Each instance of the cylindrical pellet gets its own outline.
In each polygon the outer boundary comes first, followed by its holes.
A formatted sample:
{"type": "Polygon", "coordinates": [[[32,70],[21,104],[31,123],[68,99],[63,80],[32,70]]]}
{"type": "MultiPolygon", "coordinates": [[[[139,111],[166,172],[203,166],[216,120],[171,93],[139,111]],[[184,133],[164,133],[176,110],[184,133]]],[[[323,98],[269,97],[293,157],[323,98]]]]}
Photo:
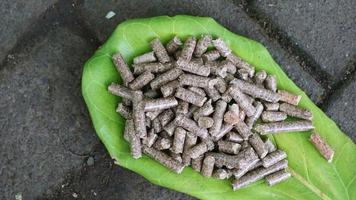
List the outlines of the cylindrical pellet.
{"type": "Polygon", "coordinates": [[[278,149],[276,147],[270,139],[269,138],[264,142],[266,147],[268,151],[268,153],[270,153],[275,151],[278,149]]]}
{"type": "Polygon", "coordinates": [[[189,103],[182,100],[180,100],[179,99],[178,104],[176,111],[176,114],[187,114],[189,111],[189,103]]]}
{"type": "Polygon", "coordinates": [[[221,96],[218,90],[214,87],[208,87],[203,89],[205,90],[205,91],[208,97],[214,102],[220,99],[221,97],[221,96]]]}
{"type": "Polygon", "coordinates": [[[319,152],[329,163],[332,162],[334,154],[334,152],[333,150],[327,142],[315,131],[314,130],[310,137],[310,141],[319,152]]]}
{"type": "Polygon", "coordinates": [[[187,132],[186,135],[185,139],[183,152],[182,157],[183,162],[185,165],[189,165],[191,160],[191,159],[188,153],[189,149],[195,145],[197,141],[197,137],[196,135],[189,132],[187,132]]]}
{"type": "Polygon", "coordinates": [[[207,77],[191,74],[183,74],[179,77],[179,81],[180,85],[185,86],[192,86],[204,88],[209,87],[209,82],[211,79],[207,77]]]}
{"type": "Polygon", "coordinates": [[[300,99],[301,101],[301,95],[296,95],[283,90],[278,90],[278,94],[280,98],[280,101],[288,103],[296,106],[297,104],[298,106],[300,99]]]}
{"type": "Polygon", "coordinates": [[[237,115],[236,113],[231,111],[227,111],[224,115],[224,121],[225,123],[233,125],[239,122],[240,121],[241,121],[238,113],[237,115]]]}
{"type": "Polygon", "coordinates": [[[119,53],[117,53],[113,55],[112,59],[115,66],[120,75],[121,76],[124,83],[125,84],[130,83],[133,79],[134,81],[134,77],[132,73],[125,62],[121,54],[119,53]]]}
{"type": "Polygon", "coordinates": [[[243,138],[237,133],[232,131],[230,132],[226,135],[226,138],[228,141],[240,143],[243,142],[243,138]]]}
{"type": "Polygon", "coordinates": [[[134,64],[133,66],[134,72],[134,74],[141,74],[146,71],[150,71],[152,73],[162,73],[167,71],[173,68],[175,66],[171,63],[164,63],[164,64],[157,62],[153,62],[155,63],[148,63],[134,64]]]}
{"type": "Polygon", "coordinates": [[[220,54],[218,50],[213,50],[209,51],[203,54],[202,57],[203,61],[205,62],[217,60],[220,56],[220,54]]]}
{"type": "Polygon", "coordinates": [[[241,145],[237,143],[229,141],[225,141],[222,140],[218,141],[218,145],[219,151],[231,154],[236,154],[240,151],[241,147],[241,145]]]}
{"type": "Polygon", "coordinates": [[[251,77],[253,76],[254,72],[254,70],[252,66],[234,54],[230,54],[225,58],[228,60],[233,63],[236,67],[240,69],[244,69],[249,75],[251,77]]]}
{"type": "Polygon", "coordinates": [[[155,56],[153,51],[146,53],[136,57],[133,59],[133,63],[135,64],[146,63],[155,62],[157,60],[155,56]]]}
{"type": "Polygon", "coordinates": [[[202,155],[208,151],[208,147],[206,143],[202,142],[192,147],[188,150],[188,155],[193,159],[195,159],[202,155]]]}
{"type": "Polygon", "coordinates": [[[162,126],[165,126],[174,119],[175,116],[173,111],[170,109],[166,109],[168,110],[165,110],[157,117],[160,122],[162,126]]]}
{"type": "Polygon", "coordinates": [[[256,169],[256,170],[249,172],[240,178],[233,181],[232,186],[233,186],[233,190],[236,190],[244,187],[259,180],[260,180],[266,176],[273,173],[286,168],[288,166],[288,162],[285,160],[283,160],[268,168],[263,168],[261,167],[256,169]]]}
{"type": "Polygon", "coordinates": [[[188,118],[182,114],[178,114],[174,120],[177,126],[181,126],[182,127],[188,131],[191,132],[197,136],[202,138],[206,138],[208,136],[208,132],[207,129],[199,127],[196,122],[191,119],[188,118]]]}
{"type": "Polygon", "coordinates": [[[172,140],[167,138],[158,138],[153,145],[154,148],[158,150],[163,150],[171,148],[172,144],[172,140]]]}
{"type": "Polygon", "coordinates": [[[118,103],[118,105],[116,111],[117,112],[124,118],[126,119],[130,119],[132,118],[132,114],[130,109],[127,105],[126,107],[123,103],[118,103]]]}
{"type": "Polygon", "coordinates": [[[205,35],[201,37],[198,41],[195,48],[194,55],[196,57],[201,57],[203,53],[207,50],[209,45],[211,44],[212,40],[212,36],[210,35],[205,35]]]}
{"type": "Polygon", "coordinates": [[[170,61],[170,58],[167,51],[161,42],[157,37],[150,42],[150,45],[156,56],[160,63],[166,63],[170,61]]]}
{"type": "Polygon", "coordinates": [[[199,108],[193,113],[193,117],[196,121],[202,116],[207,116],[213,113],[214,111],[214,109],[212,105],[212,101],[211,99],[207,101],[206,101],[203,106],[199,108]]]}
{"type": "Polygon", "coordinates": [[[222,169],[218,169],[214,171],[212,176],[217,179],[222,179],[220,180],[227,179],[229,178],[229,175],[227,171],[228,170],[222,169]]]}
{"type": "Polygon", "coordinates": [[[209,117],[205,117],[201,116],[203,117],[199,117],[198,122],[199,127],[205,128],[209,128],[213,126],[214,122],[213,118],[209,117]]]}
{"type": "Polygon", "coordinates": [[[181,85],[180,84],[178,80],[174,80],[167,83],[168,84],[162,85],[162,87],[160,89],[163,95],[163,97],[167,97],[173,95],[176,89],[177,88],[181,85]]]}
{"type": "Polygon", "coordinates": [[[228,46],[223,40],[222,38],[218,38],[212,41],[212,42],[214,46],[219,52],[223,57],[227,57],[230,53],[231,55],[231,50],[228,46]]]}
{"type": "Polygon", "coordinates": [[[162,110],[174,107],[178,105],[178,101],[173,97],[163,97],[165,98],[148,99],[144,100],[144,105],[145,103],[144,110],[145,112],[158,110],[162,110]]]}
{"type": "Polygon", "coordinates": [[[256,110],[255,108],[250,102],[245,94],[241,92],[241,90],[237,87],[230,87],[229,89],[231,97],[234,99],[241,109],[245,112],[247,116],[253,116],[256,110]]]}
{"type": "Polygon", "coordinates": [[[239,122],[235,124],[235,129],[240,135],[245,140],[247,140],[252,133],[248,126],[242,121],[239,122]]]}
{"type": "Polygon", "coordinates": [[[157,76],[154,80],[152,80],[150,84],[151,88],[155,90],[160,88],[162,86],[169,82],[177,79],[183,72],[181,69],[175,68],[173,68],[168,71],[162,74],[157,76]]]}
{"type": "Polygon", "coordinates": [[[189,88],[188,86],[188,90],[190,90],[199,94],[200,95],[205,97],[206,95],[205,91],[204,90],[204,89],[197,87],[190,86],[189,88]]]}
{"type": "Polygon", "coordinates": [[[225,92],[227,88],[227,84],[225,82],[223,78],[219,77],[212,79],[209,81],[209,87],[215,87],[220,93],[224,93],[225,92]]]}
{"type": "Polygon", "coordinates": [[[164,110],[153,110],[155,111],[146,112],[146,117],[147,117],[152,120],[153,120],[161,114],[164,110]]]}
{"type": "Polygon", "coordinates": [[[151,148],[146,146],[142,148],[145,154],[161,163],[163,165],[179,174],[183,171],[184,167],[185,166],[181,163],[180,163],[164,153],[153,148],[151,148]]]}
{"type": "Polygon", "coordinates": [[[254,129],[262,135],[278,133],[283,132],[297,132],[306,131],[314,129],[312,122],[304,120],[300,120],[298,121],[286,121],[269,123],[261,124],[256,125],[256,126],[254,129]]]}
{"type": "Polygon", "coordinates": [[[204,102],[208,99],[207,98],[196,93],[181,87],[180,87],[176,89],[175,97],[176,97],[182,100],[200,107],[203,106],[204,102]]]}
{"type": "Polygon", "coordinates": [[[203,161],[201,172],[202,175],[207,177],[211,177],[213,172],[215,160],[215,158],[211,156],[205,156],[204,160],[203,161]]]}
{"type": "Polygon", "coordinates": [[[177,63],[177,64],[180,63],[179,61],[184,62],[181,64],[185,63],[190,62],[191,59],[196,45],[196,38],[193,36],[189,36],[184,43],[184,45],[179,58],[177,63]]]}
{"type": "Polygon", "coordinates": [[[257,102],[254,103],[255,107],[255,111],[254,115],[251,115],[253,116],[247,118],[246,121],[247,126],[248,126],[251,130],[253,126],[257,120],[258,119],[259,119],[262,113],[264,108],[262,104],[262,103],[257,101],[257,102]]]}
{"type": "Polygon", "coordinates": [[[254,77],[254,80],[255,84],[261,87],[264,87],[263,83],[267,76],[267,74],[265,70],[263,70],[258,72],[257,72],[254,77]]]}
{"type": "Polygon", "coordinates": [[[146,71],[140,75],[130,83],[129,82],[129,87],[133,90],[138,90],[142,88],[146,85],[151,81],[154,79],[154,75],[149,71],[146,71]]]}
{"type": "Polygon", "coordinates": [[[174,136],[172,148],[171,152],[172,151],[174,153],[182,153],[183,151],[184,143],[186,135],[186,131],[182,128],[181,127],[177,127],[175,131],[174,136]]]}
{"type": "Polygon", "coordinates": [[[302,108],[286,103],[282,103],[280,106],[279,110],[285,113],[290,116],[299,118],[307,120],[312,120],[313,116],[312,112],[309,111],[309,110],[302,108]]]}
{"type": "Polygon", "coordinates": [[[242,92],[247,94],[253,97],[261,99],[265,101],[275,103],[279,101],[281,96],[276,93],[266,89],[258,87],[257,85],[241,80],[237,79],[236,79],[232,81],[232,85],[233,84],[239,87],[239,88],[242,92]]]}
{"type": "Polygon", "coordinates": [[[274,92],[278,91],[277,90],[277,79],[275,75],[267,75],[267,76],[264,82],[265,82],[265,88],[274,92]]]}
{"type": "Polygon", "coordinates": [[[163,126],[163,128],[167,133],[168,135],[172,136],[177,126],[175,120],[172,120],[172,121],[167,124],[168,125],[163,126]]]}
{"type": "Polygon", "coordinates": [[[134,120],[136,135],[137,133],[140,138],[145,138],[147,134],[146,126],[145,122],[144,103],[143,99],[143,95],[142,91],[134,91],[132,92],[133,96],[133,100],[132,98],[133,104],[133,112],[132,110],[133,122],[134,120]]]}
{"type": "Polygon", "coordinates": [[[150,147],[154,144],[158,137],[158,136],[159,135],[155,134],[155,130],[154,129],[150,129],[147,134],[147,136],[148,137],[144,138],[143,143],[145,145],[149,147],[150,147]]]}
{"type": "Polygon", "coordinates": [[[141,157],[142,156],[141,147],[141,142],[139,136],[135,133],[134,122],[133,120],[126,120],[125,127],[125,131],[127,128],[127,132],[130,145],[131,154],[134,159],[137,159],[141,157]]]}
{"type": "Polygon", "coordinates": [[[252,162],[255,162],[255,160],[259,160],[258,156],[254,150],[250,147],[248,148],[243,149],[237,154],[236,159],[236,168],[243,168],[248,165],[252,162]]]}
{"type": "Polygon", "coordinates": [[[204,157],[204,155],[199,156],[198,158],[194,159],[192,159],[192,169],[198,172],[202,171],[201,170],[202,164],[204,157]]]}
{"type": "Polygon", "coordinates": [[[265,122],[272,122],[285,121],[283,120],[287,119],[287,114],[283,112],[275,111],[264,111],[261,116],[262,121],[265,122]]]}
{"type": "Polygon", "coordinates": [[[152,126],[156,133],[158,133],[162,131],[162,126],[158,118],[156,118],[152,120],[152,126]]]}
{"type": "Polygon", "coordinates": [[[286,158],[287,156],[287,155],[284,151],[280,150],[277,150],[273,152],[268,154],[267,156],[262,159],[262,163],[265,168],[269,167],[282,160],[286,158]]]}
{"type": "Polygon", "coordinates": [[[172,54],[177,51],[178,48],[183,44],[179,37],[178,36],[174,36],[174,38],[169,41],[166,46],[166,49],[169,54],[172,54]]]}
{"type": "Polygon", "coordinates": [[[221,128],[218,134],[212,137],[213,141],[217,141],[221,139],[223,137],[230,131],[232,130],[234,126],[230,124],[224,123],[221,128]]]}
{"type": "Polygon", "coordinates": [[[225,101],[221,100],[219,100],[216,104],[214,113],[213,114],[213,118],[214,122],[213,126],[209,129],[209,132],[212,137],[216,136],[219,132],[221,128],[225,111],[227,107],[227,103],[225,101]]]}
{"type": "Polygon", "coordinates": [[[260,136],[256,134],[252,134],[249,138],[249,142],[254,149],[255,151],[261,159],[265,157],[266,156],[268,152],[267,148],[266,148],[264,143],[260,137],[260,136]]]}
{"type": "Polygon", "coordinates": [[[290,176],[291,178],[291,174],[290,173],[285,171],[285,169],[278,171],[267,176],[265,178],[266,181],[269,186],[272,186],[285,180],[289,178],[290,176]]]}
{"type": "Polygon", "coordinates": [[[210,72],[210,68],[206,67],[203,63],[203,60],[200,58],[194,58],[189,62],[187,63],[182,65],[178,65],[178,60],[177,62],[177,66],[184,71],[194,74],[202,76],[209,76],[210,72]]]}
{"type": "Polygon", "coordinates": [[[269,103],[265,102],[264,105],[267,111],[278,111],[280,104],[278,103],[269,103]]]}
{"type": "Polygon", "coordinates": [[[111,83],[111,85],[109,85],[108,90],[111,93],[117,96],[119,96],[123,98],[131,100],[132,98],[132,90],[131,90],[128,88],[122,85],[114,84],[116,83],[111,83]]]}

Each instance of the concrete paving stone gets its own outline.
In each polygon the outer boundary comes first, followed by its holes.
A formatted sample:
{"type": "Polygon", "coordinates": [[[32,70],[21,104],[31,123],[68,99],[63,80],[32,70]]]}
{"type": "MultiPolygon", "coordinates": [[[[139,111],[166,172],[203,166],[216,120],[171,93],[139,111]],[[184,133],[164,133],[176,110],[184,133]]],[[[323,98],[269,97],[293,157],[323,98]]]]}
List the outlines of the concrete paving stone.
{"type": "Polygon", "coordinates": [[[304,51],[326,72],[336,81],[341,79],[346,72],[350,61],[355,58],[356,46],[356,14],[355,10],[356,6],[356,1],[352,0],[332,1],[319,0],[313,1],[304,0],[296,1],[272,0],[266,1],[254,0],[251,5],[257,12],[266,16],[272,23],[276,25],[296,44],[304,51]]]}
{"type": "Polygon", "coordinates": [[[16,194],[22,194],[23,199],[32,199],[44,193],[50,192],[51,188],[64,181],[66,173],[73,168],[78,168],[85,160],[83,156],[91,152],[93,147],[98,141],[93,130],[87,110],[82,98],[80,85],[82,69],[85,60],[89,58],[94,49],[87,41],[65,28],[59,28],[51,32],[41,41],[27,51],[15,55],[17,59],[1,67],[0,72],[0,158],[0,199],[14,199],[16,194]]]}
{"type": "Polygon", "coordinates": [[[18,40],[28,29],[39,16],[49,7],[54,4],[58,0],[5,0],[1,0],[0,7],[0,25],[1,29],[0,34],[0,62],[5,58],[9,50],[10,50],[14,47],[18,40]]]}
{"type": "Polygon", "coordinates": [[[262,28],[243,11],[240,7],[236,6],[233,2],[225,0],[218,1],[208,0],[210,1],[201,0],[187,1],[189,0],[177,1],[160,0],[146,1],[142,0],[128,1],[117,0],[103,1],[96,1],[86,0],[80,8],[83,20],[87,23],[88,27],[95,33],[101,42],[104,42],[118,24],[126,19],[144,17],[149,17],[163,15],[168,15],[173,16],[179,14],[184,14],[200,16],[208,16],[212,17],[220,23],[234,32],[256,40],[264,44],[270,52],[274,58],[281,66],[293,81],[295,81],[311,98],[314,102],[319,103],[325,91],[317,81],[313,77],[303,70],[301,66],[294,57],[284,50],[278,43],[267,36],[262,28]],[[106,12],[113,11],[117,14],[111,19],[105,19],[106,12]]]}
{"type": "Polygon", "coordinates": [[[355,116],[356,110],[356,73],[354,76],[351,80],[347,85],[334,93],[329,99],[329,103],[325,109],[327,114],[339,125],[342,130],[352,138],[356,144],[356,114],[355,116]]]}
{"type": "Polygon", "coordinates": [[[143,199],[152,200],[164,200],[168,199],[172,200],[176,199],[183,200],[192,200],[193,198],[182,193],[155,185],[149,182],[139,175],[133,172],[115,165],[106,152],[101,144],[94,153],[95,163],[93,166],[85,166],[80,171],[75,173],[59,186],[57,191],[51,195],[44,196],[38,200],[51,200],[74,199],[73,196],[74,193],[78,195],[77,199],[94,200],[116,200],[120,199],[133,200],[139,200],[143,199]]]}

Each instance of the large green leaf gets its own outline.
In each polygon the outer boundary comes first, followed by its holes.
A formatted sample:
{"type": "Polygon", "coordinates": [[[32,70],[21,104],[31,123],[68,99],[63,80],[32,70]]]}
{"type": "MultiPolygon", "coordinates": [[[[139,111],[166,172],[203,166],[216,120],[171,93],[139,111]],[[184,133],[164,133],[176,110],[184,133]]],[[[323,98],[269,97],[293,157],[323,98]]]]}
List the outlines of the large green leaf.
{"type": "Polygon", "coordinates": [[[203,17],[181,16],[170,17],[164,16],[151,18],[129,20],[119,25],[108,40],[85,65],[82,80],[82,92],[90,113],[96,132],[112,157],[120,165],[140,174],[153,183],[185,193],[203,199],[230,199],[234,198],[251,199],[271,198],[276,199],[356,199],[356,151],[355,144],[343,133],[339,129],[334,122],[330,119],[292,82],[275,62],[265,48],[259,43],[233,33],[223,27],[210,18],[203,17]],[[277,75],[278,81],[278,88],[302,95],[300,106],[307,108],[313,112],[314,116],[313,122],[318,132],[328,141],[335,151],[335,157],[333,163],[327,163],[307,140],[311,132],[299,133],[290,133],[275,135],[274,139],[279,148],[287,151],[290,168],[293,178],[273,187],[268,187],[262,180],[246,188],[236,191],[232,190],[230,181],[224,181],[211,178],[206,178],[189,168],[185,168],[182,174],[178,175],[170,171],[155,161],[145,156],[135,161],[130,155],[128,145],[123,138],[124,120],[114,111],[119,98],[107,93],[107,86],[112,82],[121,81],[111,59],[112,54],[120,50],[127,62],[131,63],[133,57],[149,50],[149,41],[156,37],[166,42],[175,35],[185,38],[189,35],[199,36],[204,33],[209,33],[223,38],[230,46],[235,53],[251,64],[258,70],[265,69],[268,73],[277,75]]]}

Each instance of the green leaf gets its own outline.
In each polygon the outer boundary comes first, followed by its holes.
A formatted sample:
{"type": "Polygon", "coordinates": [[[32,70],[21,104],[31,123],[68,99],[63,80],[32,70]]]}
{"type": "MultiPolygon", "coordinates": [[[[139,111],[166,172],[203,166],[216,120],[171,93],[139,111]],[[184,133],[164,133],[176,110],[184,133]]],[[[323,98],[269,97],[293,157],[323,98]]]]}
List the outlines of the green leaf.
{"type": "Polygon", "coordinates": [[[82,92],[90,113],[96,132],[112,157],[120,165],[140,174],[153,183],[182,192],[186,193],[201,199],[263,199],[267,198],[280,199],[356,199],[356,151],[355,144],[338,128],[336,124],[323,113],[286,75],[276,63],[265,48],[259,43],[244,37],[232,33],[217,23],[213,19],[204,17],[178,16],[173,17],[162,16],[152,18],[128,20],[119,25],[108,40],[85,65],[82,80],[82,92]],[[302,95],[300,106],[311,110],[314,115],[313,122],[318,132],[325,138],[335,151],[334,161],[328,164],[314,148],[308,140],[311,132],[299,133],[288,133],[275,135],[274,139],[279,147],[287,152],[290,169],[293,177],[286,181],[273,187],[269,187],[262,180],[246,188],[236,191],[232,190],[230,181],[203,177],[189,167],[185,168],[182,174],[178,175],[170,171],[155,161],[145,156],[135,161],[130,155],[128,145],[123,138],[124,120],[115,111],[115,107],[120,99],[108,93],[107,86],[112,82],[121,81],[111,60],[111,56],[118,51],[122,53],[126,61],[131,64],[133,57],[149,50],[149,41],[156,37],[166,42],[175,35],[185,39],[189,35],[199,36],[204,33],[209,33],[223,38],[230,46],[235,53],[254,66],[258,70],[265,69],[268,73],[277,75],[278,81],[278,88],[302,95]]]}

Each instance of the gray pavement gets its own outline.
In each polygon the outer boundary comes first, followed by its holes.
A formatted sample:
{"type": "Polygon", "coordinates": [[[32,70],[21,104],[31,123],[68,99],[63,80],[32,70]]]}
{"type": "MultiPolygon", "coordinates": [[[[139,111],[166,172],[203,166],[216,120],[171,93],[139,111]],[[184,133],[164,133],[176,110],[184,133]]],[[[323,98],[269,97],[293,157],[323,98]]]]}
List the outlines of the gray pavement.
{"type": "Polygon", "coordinates": [[[131,18],[165,15],[186,14],[212,17],[232,31],[258,41],[266,46],[274,58],[294,81],[355,141],[355,120],[356,104],[355,41],[354,1],[347,0],[336,3],[317,1],[311,3],[304,1],[251,1],[247,2],[220,0],[222,1],[185,0],[181,1],[155,0],[147,2],[142,0],[130,1],[113,0],[105,1],[37,1],[5,0],[0,6],[1,27],[0,38],[0,95],[0,188],[5,191],[0,193],[0,199],[14,199],[16,194],[21,194],[24,199],[124,199],[192,199],[189,196],[151,184],[138,175],[113,164],[100,141],[96,137],[80,92],[80,81],[82,66],[100,44],[104,42],[118,23],[131,18]],[[108,11],[114,11],[117,15],[109,20],[104,17],[108,11]]]}

